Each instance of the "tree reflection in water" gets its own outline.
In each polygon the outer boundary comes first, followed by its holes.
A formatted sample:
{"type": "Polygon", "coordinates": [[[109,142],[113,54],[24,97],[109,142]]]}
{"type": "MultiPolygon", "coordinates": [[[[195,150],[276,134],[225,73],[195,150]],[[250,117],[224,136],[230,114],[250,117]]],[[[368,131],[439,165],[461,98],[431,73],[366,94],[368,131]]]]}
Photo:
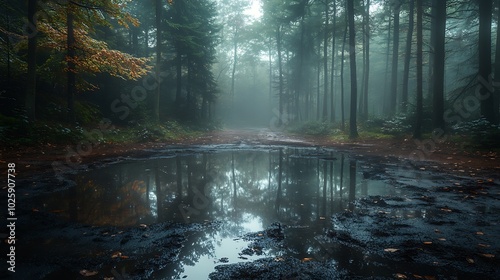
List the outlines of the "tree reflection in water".
{"type": "Polygon", "coordinates": [[[171,152],[167,155],[150,160],[128,161],[77,175],[75,188],[44,198],[43,203],[46,210],[58,210],[67,218],[84,224],[99,225],[131,226],[161,222],[202,223],[217,221],[219,226],[202,231],[193,231],[181,251],[178,263],[164,269],[160,276],[180,277],[184,273],[194,274],[189,266],[195,266],[198,272],[207,269],[206,276],[214,268],[214,261],[227,256],[230,262],[244,261],[236,255],[246,246],[245,242],[232,240],[247,233],[262,230],[277,221],[289,226],[285,232],[284,249],[272,249],[267,254],[274,255],[289,254],[300,258],[313,256],[320,259],[326,253],[314,237],[323,233],[324,228],[329,227],[330,216],[346,207],[351,211],[355,208],[354,199],[360,196],[392,194],[395,190],[381,181],[362,180],[357,169],[359,162],[330,150],[323,150],[285,147],[267,150],[230,150],[191,152],[171,152]],[[348,182],[350,188],[344,189],[344,182],[348,182]],[[348,168],[350,172],[343,173],[348,168]]]}

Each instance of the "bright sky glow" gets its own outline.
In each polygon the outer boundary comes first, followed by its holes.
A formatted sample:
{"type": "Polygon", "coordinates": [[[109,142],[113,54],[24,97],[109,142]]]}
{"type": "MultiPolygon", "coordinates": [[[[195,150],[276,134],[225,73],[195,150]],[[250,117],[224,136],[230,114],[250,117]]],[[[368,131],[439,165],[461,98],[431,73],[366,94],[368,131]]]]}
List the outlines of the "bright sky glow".
{"type": "Polygon", "coordinates": [[[259,0],[250,0],[251,4],[249,8],[244,13],[250,16],[252,20],[258,20],[262,15],[261,5],[261,1],[259,0]]]}

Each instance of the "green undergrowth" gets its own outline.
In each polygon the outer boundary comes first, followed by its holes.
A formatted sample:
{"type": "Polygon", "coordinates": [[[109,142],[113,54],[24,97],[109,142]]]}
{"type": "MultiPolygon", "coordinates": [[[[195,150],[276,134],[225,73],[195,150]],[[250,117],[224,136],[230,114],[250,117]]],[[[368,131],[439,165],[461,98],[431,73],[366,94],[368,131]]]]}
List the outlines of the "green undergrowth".
{"type": "Polygon", "coordinates": [[[143,123],[137,123],[128,125],[116,126],[111,123],[101,122],[96,124],[81,126],[77,124],[73,124],[43,120],[32,123],[28,122],[25,118],[16,118],[0,115],[0,142],[4,147],[27,146],[36,146],[49,144],[64,145],[68,145],[86,142],[94,144],[109,143],[107,144],[120,143],[168,142],[197,137],[207,129],[200,126],[196,126],[188,124],[182,124],[173,120],[167,121],[157,124],[149,122],[143,123]]]}
{"type": "MultiPolygon", "coordinates": [[[[342,130],[340,124],[335,123],[335,124],[324,122],[317,122],[312,121],[308,122],[293,124],[288,127],[288,132],[298,135],[315,136],[324,136],[328,137],[332,140],[341,142],[350,141],[349,136],[349,130],[348,132],[349,124],[347,123],[345,124],[345,128],[346,129],[342,130]]],[[[396,137],[396,135],[387,132],[383,130],[379,127],[369,124],[362,123],[358,125],[358,132],[359,136],[356,140],[371,139],[392,139],[396,137]]]]}

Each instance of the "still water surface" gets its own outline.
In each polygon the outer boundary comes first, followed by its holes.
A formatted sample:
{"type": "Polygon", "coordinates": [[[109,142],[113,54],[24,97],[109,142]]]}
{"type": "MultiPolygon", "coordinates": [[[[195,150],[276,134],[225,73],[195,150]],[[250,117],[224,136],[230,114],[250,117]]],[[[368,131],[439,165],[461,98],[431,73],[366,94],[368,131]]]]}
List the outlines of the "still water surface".
{"type": "Polygon", "coordinates": [[[76,175],[76,187],[45,197],[40,207],[47,211],[60,211],[65,218],[84,224],[93,225],[135,226],[169,221],[185,223],[203,223],[217,221],[221,225],[215,229],[190,235],[179,256],[179,262],[162,270],[155,276],[159,278],[173,278],[205,279],[217,264],[250,261],[263,257],[290,256],[300,258],[311,257],[318,260],[332,258],[331,252],[325,252],[315,237],[324,233],[325,228],[331,228],[330,216],[346,209],[354,209],[354,199],[371,195],[383,195],[404,196],[404,190],[396,187],[381,179],[375,179],[373,167],[332,150],[324,150],[301,148],[278,148],[267,149],[229,150],[173,150],[157,158],[145,160],[133,160],[112,164],[76,175]],[[262,231],[276,221],[291,227],[286,229],[283,248],[269,249],[259,256],[246,256],[244,260],[240,254],[249,244],[241,238],[246,233],[262,231]]]}

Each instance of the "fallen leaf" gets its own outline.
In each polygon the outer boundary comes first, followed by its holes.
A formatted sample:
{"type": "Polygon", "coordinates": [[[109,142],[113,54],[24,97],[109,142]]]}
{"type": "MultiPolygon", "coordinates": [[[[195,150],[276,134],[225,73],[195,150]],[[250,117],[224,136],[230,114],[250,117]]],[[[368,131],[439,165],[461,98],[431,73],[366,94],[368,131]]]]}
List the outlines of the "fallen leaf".
{"type": "Polygon", "coordinates": [[[393,253],[399,251],[399,249],[393,248],[385,248],[384,251],[387,252],[393,253]]]}
{"type": "Polygon", "coordinates": [[[438,238],[438,240],[442,241],[446,241],[446,239],[444,238],[438,238]]]}
{"type": "Polygon", "coordinates": [[[471,264],[474,264],[476,262],[471,258],[466,258],[467,262],[471,264]]]}
{"type": "Polygon", "coordinates": [[[99,273],[96,271],[91,271],[84,269],[80,271],[80,274],[83,276],[87,277],[96,275],[99,273]]]}
{"type": "Polygon", "coordinates": [[[432,244],[432,242],[430,241],[424,241],[423,244],[428,245],[432,244]]]}
{"type": "Polygon", "coordinates": [[[32,212],[39,212],[39,209],[35,208],[34,209],[33,207],[32,212]]]}
{"type": "Polygon", "coordinates": [[[413,274],[413,277],[419,279],[423,279],[423,277],[419,275],[415,274],[413,274]]]}
{"type": "Polygon", "coordinates": [[[146,224],[140,224],[139,227],[144,229],[148,227],[146,224]]]}
{"type": "Polygon", "coordinates": [[[319,217],[320,220],[325,220],[325,217],[319,217]]]}
{"type": "Polygon", "coordinates": [[[491,246],[487,244],[485,244],[479,243],[478,246],[481,247],[487,248],[491,246]]]}
{"type": "Polygon", "coordinates": [[[307,262],[313,260],[313,258],[304,258],[303,257],[302,262],[307,262]]]}
{"type": "Polygon", "coordinates": [[[484,233],[479,231],[475,233],[477,234],[475,235],[484,235],[484,233]]]}
{"type": "Polygon", "coordinates": [[[122,253],[117,251],[118,252],[114,252],[111,257],[112,258],[117,258],[122,256],[122,253]]]}
{"type": "Polygon", "coordinates": [[[121,255],[120,258],[123,259],[127,259],[130,257],[123,255],[121,255]]]}
{"type": "Polygon", "coordinates": [[[425,279],[430,280],[434,280],[437,279],[433,276],[424,276],[425,279]]]}
{"type": "Polygon", "coordinates": [[[478,254],[486,258],[493,258],[496,256],[492,254],[478,254]]]}
{"type": "Polygon", "coordinates": [[[397,279],[407,279],[407,276],[403,274],[399,273],[395,273],[397,274],[395,275],[397,279]]]}

